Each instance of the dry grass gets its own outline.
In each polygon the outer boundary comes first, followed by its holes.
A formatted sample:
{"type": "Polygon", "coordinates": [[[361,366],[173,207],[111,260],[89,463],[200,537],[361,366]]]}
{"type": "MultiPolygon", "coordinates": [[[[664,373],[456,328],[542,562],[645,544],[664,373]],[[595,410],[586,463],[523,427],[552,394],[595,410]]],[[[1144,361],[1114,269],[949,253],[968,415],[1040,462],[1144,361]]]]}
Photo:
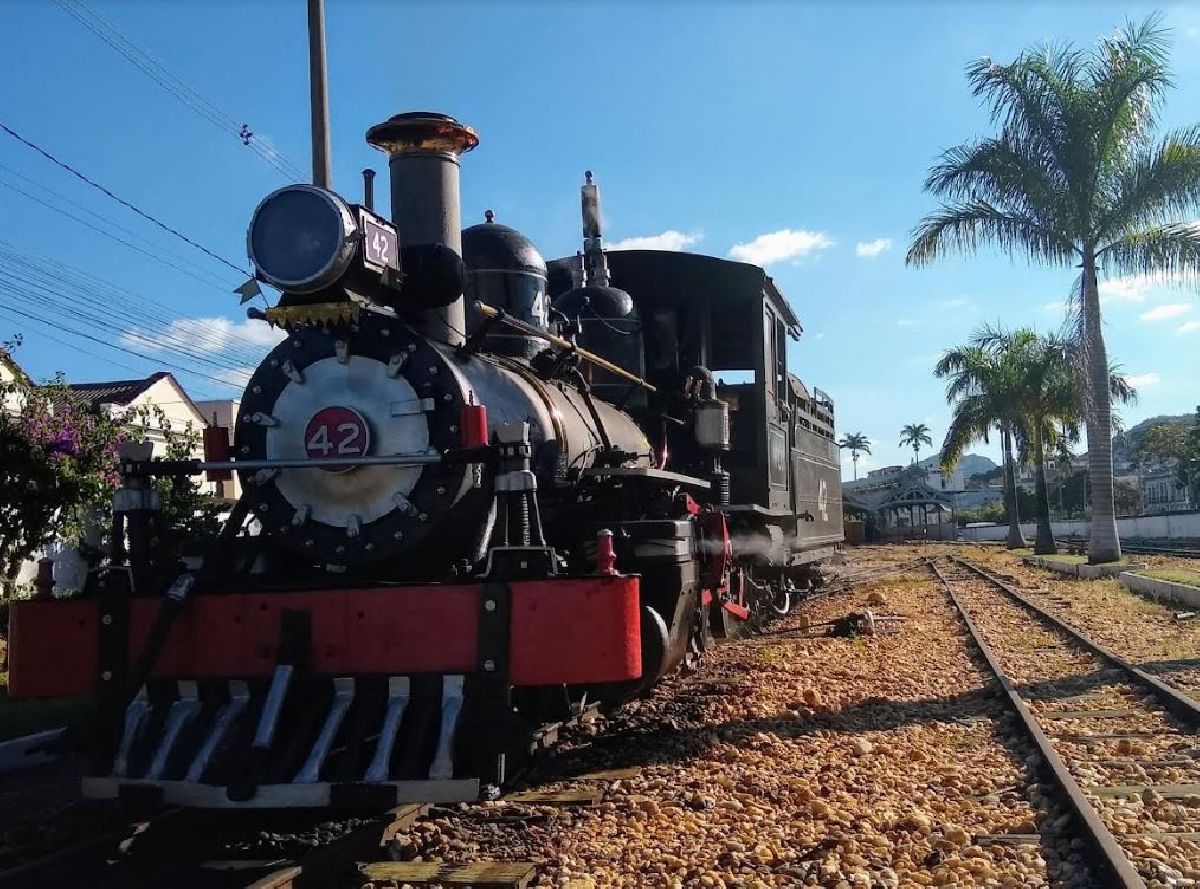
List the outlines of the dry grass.
{"type": "Polygon", "coordinates": [[[1161,580],[1200,587],[1200,572],[1183,569],[1161,568],[1149,568],[1136,572],[1142,575],[1161,580]]]}

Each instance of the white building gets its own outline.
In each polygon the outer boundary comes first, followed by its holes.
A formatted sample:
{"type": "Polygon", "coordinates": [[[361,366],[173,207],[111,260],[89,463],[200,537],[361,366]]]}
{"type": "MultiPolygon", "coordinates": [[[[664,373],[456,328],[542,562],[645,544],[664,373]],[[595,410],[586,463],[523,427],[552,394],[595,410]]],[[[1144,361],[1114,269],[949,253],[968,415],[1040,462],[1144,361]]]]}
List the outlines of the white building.
{"type": "MultiPolygon", "coordinates": [[[[240,408],[240,399],[201,400],[195,403],[208,424],[225,427],[232,442],[238,412],[240,408]]],[[[214,483],[214,492],[217,496],[232,500],[239,498],[242,491],[239,478],[235,472],[230,481],[214,483]]]]}
{"type": "Polygon", "coordinates": [[[30,379],[24,371],[7,350],[0,348],[0,385],[4,390],[1,407],[8,414],[16,414],[22,406],[23,398],[20,392],[14,390],[14,384],[25,386],[31,385],[30,379]]]}
{"type": "Polygon", "coordinates": [[[1145,470],[1139,478],[1142,497],[1142,514],[1158,514],[1196,509],[1196,504],[1192,503],[1188,487],[1180,483],[1176,471],[1168,467],[1158,467],[1145,470]]]}
{"type": "MultiPolygon", "coordinates": [[[[196,445],[191,454],[198,459],[203,456],[202,435],[208,420],[199,405],[191,399],[171,373],[158,372],[143,379],[68,384],[68,388],[75,395],[78,403],[118,418],[134,415],[142,408],[156,408],[174,433],[182,433],[190,427],[196,438],[196,445]]],[[[151,413],[149,422],[143,426],[138,425],[152,444],[154,456],[163,456],[166,448],[166,439],[159,420],[151,413]]],[[[202,492],[217,493],[214,483],[202,481],[202,492]]]]}

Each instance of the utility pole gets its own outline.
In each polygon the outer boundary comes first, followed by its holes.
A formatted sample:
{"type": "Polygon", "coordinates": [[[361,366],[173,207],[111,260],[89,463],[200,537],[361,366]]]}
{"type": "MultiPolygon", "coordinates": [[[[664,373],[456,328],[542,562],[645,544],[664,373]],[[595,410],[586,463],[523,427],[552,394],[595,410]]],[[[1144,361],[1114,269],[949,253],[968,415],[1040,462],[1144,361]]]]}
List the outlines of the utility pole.
{"type": "Polygon", "coordinates": [[[313,184],[326,189],[332,189],[330,131],[330,123],[327,90],[327,66],[326,61],[324,0],[308,0],[308,22],[312,145],[312,172],[313,184]]]}

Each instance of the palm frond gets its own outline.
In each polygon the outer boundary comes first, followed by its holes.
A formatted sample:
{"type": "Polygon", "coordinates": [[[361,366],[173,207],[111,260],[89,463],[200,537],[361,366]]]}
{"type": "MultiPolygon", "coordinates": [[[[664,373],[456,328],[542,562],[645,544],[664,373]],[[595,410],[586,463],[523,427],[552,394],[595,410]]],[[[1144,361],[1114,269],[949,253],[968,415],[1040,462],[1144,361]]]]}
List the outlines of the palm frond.
{"type": "Polygon", "coordinates": [[[1126,234],[1107,245],[1097,258],[1100,265],[1109,274],[1155,275],[1163,277],[1167,283],[1194,284],[1200,280],[1200,222],[1164,224],[1147,230],[1126,234]]]}
{"type": "Polygon", "coordinates": [[[987,441],[989,430],[996,420],[990,399],[985,395],[973,395],[961,399],[955,406],[941,449],[941,467],[945,473],[952,472],[970,445],[979,440],[987,441]]]}
{"type": "Polygon", "coordinates": [[[925,183],[925,189],[936,195],[958,200],[982,197],[1014,212],[1036,220],[1041,224],[1060,218],[1067,207],[1067,196],[1063,181],[1045,161],[1044,153],[1027,141],[1023,141],[1015,134],[1006,131],[997,138],[990,138],[946,150],[931,171],[925,183]]]}
{"type": "Polygon", "coordinates": [[[1183,218],[1194,218],[1200,210],[1200,126],[1173,131],[1156,145],[1142,147],[1131,153],[1125,164],[1110,177],[1111,205],[1098,226],[1097,234],[1106,239],[1116,238],[1132,230],[1159,225],[1183,218]]]}
{"type": "Polygon", "coordinates": [[[1161,16],[1156,13],[1139,24],[1129,23],[1114,36],[1103,39],[1088,66],[1088,81],[1095,104],[1091,112],[1096,143],[1097,174],[1101,174],[1107,164],[1118,163],[1131,149],[1139,145],[1153,126],[1166,90],[1172,85],[1167,65],[1167,33],[1161,26],[1161,16]]]}
{"type": "Polygon", "coordinates": [[[985,241],[992,242],[1007,252],[1024,252],[1032,260],[1042,260],[1063,265],[1075,255],[1073,245],[1061,235],[1031,217],[1007,212],[984,200],[975,199],[964,202],[943,206],[940,210],[925,217],[913,232],[913,240],[906,256],[906,264],[922,266],[949,252],[972,253],[985,241]]]}
{"type": "Polygon", "coordinates": [[[1064,47],[1046,47],[1023,53],[1009,65],[1000,65],[987,57],[967,66],[967,78],[973,94],[989,104],[993,121],[1000,123],[1002,129],[1015,134],[1035,145],[1051,164],[1055,173],[1065,181],[1068,168],[1061,150],[1064,143],[1064,116],[1062,83],[1073,78],[1082,65],[1081,55],[1064,47]]]}
{"type": "Polygon", "coordinates": [[[1110,364],[1110,381],[1109,388],[1111,397],[1123,404],[1136,404],[1138,397],[1137,389],[1129,382],[1127,377],[1119,372],[1119,366],[1110,364]]]}

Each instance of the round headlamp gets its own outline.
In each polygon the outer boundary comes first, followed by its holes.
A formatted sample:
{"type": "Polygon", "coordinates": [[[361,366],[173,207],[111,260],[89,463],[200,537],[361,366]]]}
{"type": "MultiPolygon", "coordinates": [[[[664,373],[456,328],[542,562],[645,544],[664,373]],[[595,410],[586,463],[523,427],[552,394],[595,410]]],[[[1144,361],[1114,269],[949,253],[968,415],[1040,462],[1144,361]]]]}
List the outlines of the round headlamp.
{"type": "Polygon", "coordinates": [[[295,184],[278,189],[263,199],[254,212],[247,234],[248,255],[260,278],[280,290],[298,293],[311,293],[330,285],[343,275],[354,256],[357,245],[358,224],[351,209],[339,196],[323,188],[306,184],[295,184]]]}

